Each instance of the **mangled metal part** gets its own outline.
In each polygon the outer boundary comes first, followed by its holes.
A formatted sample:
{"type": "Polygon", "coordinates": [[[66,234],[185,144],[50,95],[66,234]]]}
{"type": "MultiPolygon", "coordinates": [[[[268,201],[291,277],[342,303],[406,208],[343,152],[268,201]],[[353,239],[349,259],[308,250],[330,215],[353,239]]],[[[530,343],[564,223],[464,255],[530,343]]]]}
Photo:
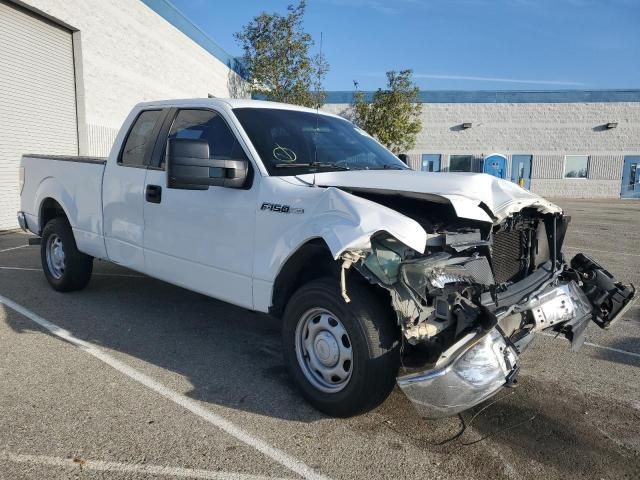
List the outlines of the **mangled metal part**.
{"type": "Polygon", "coordinates": [[[534,324],[532,331],[540,331],[575,319],[580,320],[584,318],[590,319],[592,308],[586,296],[575,282],[569,282],[560,283],[557,287],[549,289],[528,302],[525,308],[531,311],[532,317],[534,324]]]}
{"type": "Polygon", "coordinates": [[[491,243],[490,239],[482,239],[482,232],[478,229],[459,232],[427,233],[427,247],[438,247],[442,248],[449,247],[457,252],[461,252],[476,247],[490,245],[491,243]]]}
{"type": "Polygon", "coordinates": [[[450,416],[470,408],[485,400],[495,394],[518,373],[518,355],[497,329],[493,328],[488,332],[477,332],[466,335],[443,353],[434,368],[415,374],[399,377],[396,382],[411,401],[422,417],[435,418],[450,416]]]}
{"type": "Polygon", "coordinates": [[[351,250],[343,253],[340,258],[342,259],[340,280],[341,282],[341,294],[343,298],[346,303],[350,303],[350,299],[347,293],[346,280],[346,271],[350,269],[352,265],[360,260],[365,257],[364,253],[361,251],[355,251],[351,250]]]}
{"type": "Polygon", "coordinates": [[[571,342],[572,350],[576,351],[580,349],[585,339],[585,331],[592,317],[593,309],[587,297],[578,285],[573,281],[561,282],[558,286],[550,288],[527,303],[526,307],[531,313],[533,324],[531,331],[535,332],[554,327],[559,328],[571,342]]]}
{"type": "Polygon", "coordinates": [[[369,280],[382,286],[390,292],[393,307],[397,314],[404,336],[409,342],[414,344],[422,340],[435,336],[456,323],[456,334],[475,322],[479,314],[478,307],[459,293],[469,285],[493,285],[493,275],[487,259],[477,255],[455,257],[445,252],[434,253],[425,257],[411,258],[411,253],[401,242],[389,237],[378,237],[371,240],[371,251],[367,253],[362,261],[353,264],[369,280]],[[448,287],[452,284],[457,284],[456,289],[448,287]]]}
{"type": "Polygon", "coordinates": [[[490,245],[491,241],[482,239],[480,230],[477,229],[469,232],[447,232],[445,236],[445,244],[453,249],[457,252],[461,252],[470,248],[473,248],[484,245],[490,245]]]}

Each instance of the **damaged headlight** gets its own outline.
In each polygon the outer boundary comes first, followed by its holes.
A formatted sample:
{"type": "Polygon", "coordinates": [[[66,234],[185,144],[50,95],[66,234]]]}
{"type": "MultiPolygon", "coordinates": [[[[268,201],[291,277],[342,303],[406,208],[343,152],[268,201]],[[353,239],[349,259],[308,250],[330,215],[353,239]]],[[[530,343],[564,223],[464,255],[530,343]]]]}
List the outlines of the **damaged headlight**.
{"type": "Polygon", "coordinates": [[[389,285],[393,284],[397,281],[400,264],[407,248],[403,244],[392,237],[380,237],[371,241],[372,249],[372,254],[366,257],[363,263],[371,273],[385,285],[389,285]]]}
{"type": "Polygon", "coordinates": [[[490,265],[486,257],[475,256],[467,257],[452,257],[449,253],[440,252],[427,257],[403,262],[400,267],[403,280],[417,292],[422,293],[425,288],[444,288],[447,284],[458,283],[473,283],[483,285],[492,285],[494,280],[490,265]]]}
{"type": "Polygon", "coordinates": [[[458,359],[453,368],[457,375],[470,384],[477,387],[484,386],[494,383],[504,383],[506,377],[515,364],[516,359],[516,355],[506,343],[501,334],[495,328],[481,340],[458,359]]]}

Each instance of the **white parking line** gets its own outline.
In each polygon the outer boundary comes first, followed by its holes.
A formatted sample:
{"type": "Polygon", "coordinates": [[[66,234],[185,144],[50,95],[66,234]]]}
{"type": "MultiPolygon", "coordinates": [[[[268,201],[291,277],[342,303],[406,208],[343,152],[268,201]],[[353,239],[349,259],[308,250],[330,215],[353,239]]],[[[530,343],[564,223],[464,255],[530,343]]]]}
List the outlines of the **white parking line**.
{"type": "Polygon", "coordinates": [[[24,248],[29,246],[28,244],[26,245],[22,245],[14,247],[4,249],[0,250],[0,254],[1,253],[5,252],[19,249],[24,248]]]}
{"type": "Polygon", "coordinates": [[[630,225],[626,223],[622,222],[618,223],[610,223],[595,221],[589,221],[582,219],[578,220],[575,220],[575,224],[578,225],[582,226],[582,224],[595,225],[599,226],[600,225],[610,226],[621,227],[629,227],[630,225]]]}
{"type": "MultiPolygon", "coordinates": [[[[600,345],[585,341],[584,344],[585,345],[592,347],[614,352],[621,354],[626,355],[637,358],[640,358],[640,354],[638,353],[628,351],[611,347],[600,345]]],[[[544,336],[565,340],[565,338],[551,333],[541,332],[540,334],[544,336]]]]}
{"type": "Polygon", "coordinates": [[[24,463],[36,465],[66,468],[81,471],[85,470],[116,473],[139,474],[177,478],[217,480],[276,480],[271,477],[231,472],[225,472],[197,469],[139,464],[130,464],[118,462],[82,459],[78,458],[63,458],[50,456],[17,454],[8,452],[0,452],[0,459],[15,463],[24,463]]]}
{"type": "Polygon", "coordinates": [[[632,235],[635,233],[631,231],[622,231],[618,229],[612,230],[599,230],[596,232],[592,230],[588,231],[584,230],[571,229],[568,231],[572,234],[579,234],[592,236],[596,233],[599,235],[603,235],[609,234],[617,236],[624,235],[632,235]]]}
{"type": "Polygon", "coordinates": [[[152,378],[124,363],[92,344],[74,337],[71,333],[36,314],[25,307],[1,295],[0,302],[46,329],[54,335],[75,345],[82,350],[112,367],[137,382],[198,416],[204,420],[258,451],[292,471],[308,479],[326,480],[328,478],[315,471],[307,465],[237,426],[228,420],[208,410],[195,401],[166,387],[152,378]]]}
{"type": "MultiPolygon", "coordinates": [[[[127,274],[103,273],[92,272],[92,275],[103,276],[123,277],[138,278],[145,278],[145,275],[127,274]]],[[[10,267],[0,266],[0,270],[8,270],[23,271],[27,271],[42,272],[43,270],[38,268],[16,267],[10,267]]]]}
{"type": "Polygon", "coordinates": [[[563,246],[563,248],[574,250],[582,250],[586,251],[604,253],[618,255],[623,256],[627,256],[640,257],[640,254],[637,254],[625,253],[608,251],[588,248],[569,246],[563,246]]]}

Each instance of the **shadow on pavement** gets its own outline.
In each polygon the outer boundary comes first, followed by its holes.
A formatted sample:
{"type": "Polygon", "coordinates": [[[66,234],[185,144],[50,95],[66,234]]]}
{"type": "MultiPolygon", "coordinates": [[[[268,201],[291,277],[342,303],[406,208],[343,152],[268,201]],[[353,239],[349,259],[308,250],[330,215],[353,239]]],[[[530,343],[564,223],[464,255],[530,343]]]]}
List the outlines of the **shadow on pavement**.
{"type": "MultiPolygon", "coordinates": [[[[72,333],[76,337],[178,374],[188,379],[193,388],[186,394],[191,398],[232,408],[285,419],[311,422],[324,417],[303,401],[288,377],[281,355],[279,321],[269,316],[248,311],[150,278],[102,277],[94,275],[88,287],[83,291],[64,294],[53,291],[39,272],[29,272],[27,288],[15,283],[2,282],[2,294],[72,333]]],[[[16,322],[11,315],[9,322],[13,331],[37,330],[41,328],[28,320],[16,322]]],[[[126,361],[136,367],[136,362],[126,361]]]]}
{"type": "Polygon", "coordinates": [[[538,381],[531,377],[522,376],[519,389],[511,390],[505,389],[496,397],[462,414],[466,427],[462,434],[463,422],[457,417],[432,420],[406,414],[410,405],[404,397],[393,395],[375,414],[382,419],[378,424],[400,433],[410,442],[426,450],[464,458],[468,466],[482,478],[539,478],[542,472],[546,472],[544,478],[605,478],[609,479],[638,478],[640,467],[636,468],[632,459],[640,455],[639,442],[629,425],[638,424],[640,415],[614,399],[587,395],[569,389],[564,385],[538,381]],[[551,472],[556,472],[552,477],[546,476],[551,472]]]}
{"type": "Polygon", "coordinates": [[[604,349],[597,349],[594,351],[590,352],[590,355],[600,359],[622,364],[628,365],[640,368],[640,354],[638,353],[638,347],[640,344],[640,338],[634,337],[628,337],[626,338],[619,338],[615,340],[607,342],[606,346],[612,348],[636,354],[636,356],[604,349]]]}

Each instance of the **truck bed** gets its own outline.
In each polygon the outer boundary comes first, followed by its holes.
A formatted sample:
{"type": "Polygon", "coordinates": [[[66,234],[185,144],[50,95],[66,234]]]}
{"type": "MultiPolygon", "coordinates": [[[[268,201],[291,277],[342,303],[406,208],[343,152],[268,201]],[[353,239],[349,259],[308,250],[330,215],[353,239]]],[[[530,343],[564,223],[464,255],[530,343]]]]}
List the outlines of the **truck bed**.
{"type": "Polygon", "coordinates": [[[46,215],[45,211],[57,203],[62,207],[73,229],[78,249],[83,252],[99,258],[104,258],[104,250],[102,212],[102,179],[107,160],[103,157],[26,154],[22,157],[21,166],[24,170],[24,183],[21,194],[21,211],[24,213],[28,229],[39,235],[43,226],[41,215],[46,215]]]}
{"type": "Polygon", "coordinates": [[[71,162],[86,163],[106,164],[107,158],[105,157],[76,156],[56,155],[30,154],[24,154],[23,157],[46,160],[71,162]]]}

